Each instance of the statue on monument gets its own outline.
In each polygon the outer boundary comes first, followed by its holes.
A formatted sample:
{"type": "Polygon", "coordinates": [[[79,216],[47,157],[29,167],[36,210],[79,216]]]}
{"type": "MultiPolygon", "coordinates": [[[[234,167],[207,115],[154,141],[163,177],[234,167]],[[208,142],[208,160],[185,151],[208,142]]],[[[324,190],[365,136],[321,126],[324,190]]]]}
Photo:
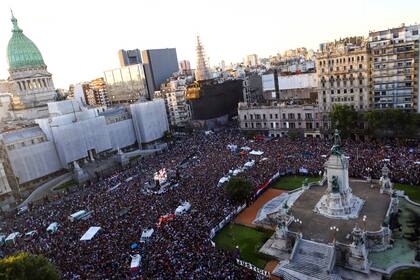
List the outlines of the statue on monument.
{"type": "Polygon", "coordinates": [[[332,148],[331,151],[333,155],[341,156],[342,155],[341,148],[341,138],[338,129],[335,129],[334,138],[334,143],[332,148]]]}
{"type": "Polygon", "coordinates": [[[331,191],[334,193],[338,193],[339,191],[339,187],[338,178],[337,176],[333,176],[332,179],[332,187],[331,191]]]}
{"type": "Polygon", "coordinates": [[[392,184],[389,175],[390,170],[389,169],[385,163],[381,171],[382,173],[381,179],[380,177],[379,183],[381,187],[381,192],[385,192],[392,193],[392,184]]]}

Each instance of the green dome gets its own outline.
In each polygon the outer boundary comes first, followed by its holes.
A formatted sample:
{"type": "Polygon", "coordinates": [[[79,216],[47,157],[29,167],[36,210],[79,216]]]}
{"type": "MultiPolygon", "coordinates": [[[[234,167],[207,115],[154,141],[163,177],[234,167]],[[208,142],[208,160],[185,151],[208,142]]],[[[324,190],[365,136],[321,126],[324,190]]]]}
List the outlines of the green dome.
{"type": "Polygon", "coordinates": [[[46,66],[44,62],[43,58],[39,50],[35,44],[28,38],[24,35],[22,29],[20,29],[17,23],[17,19],[12,14],[12,18],[13,28],[12,30],[13,34],[8,44],[7,50],[7,54],[9,66],[9,70],[13,70],[25,68],[46,66]]]}

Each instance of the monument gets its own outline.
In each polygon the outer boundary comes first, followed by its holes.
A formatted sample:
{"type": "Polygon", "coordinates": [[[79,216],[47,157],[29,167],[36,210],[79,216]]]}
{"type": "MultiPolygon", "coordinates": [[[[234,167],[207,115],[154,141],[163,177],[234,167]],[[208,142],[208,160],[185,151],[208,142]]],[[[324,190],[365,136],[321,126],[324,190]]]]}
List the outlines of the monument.
{"type": "Polygon", "coordinates": [[[89,175],[81,168],[77,162],[78,161],[74,161],[73,164],[74,169],[73,172],[73,176],[74,180],[80,184],[85,182],[89,180],[89,175]]]}
{"type": "Polygon", "coordinates": [[[363,200],[352,194],[352,190],[349,185],[348,168],[349,164],[348,159],[341,151],[341,141],[339,131],[336,129],[334,136],[334,144],[331,150],[331,154],[325,165],[327,180],[328,183],[326,193],[324,194],[316,205],[314,210],[315,212],[330,218],[348,219],[357,218],[363,205],[363,200]]]}
{"type": "Polygon", "coordinates": [[[389,168],[385,164],[382,169],[382,171],[381,169],[382,175],[379,181],[380,188],[380,192],[383,193],[393,194],[393,190],[392,188],[393,186],[391,181],[389,177],[389,172],[390,172],[389,168]]]}
{"type": "MultiPolygon", "coordinates": [[[[389,277],[393,266],[389,266],[390,270],[383,270],[378,272],[378,263],[391,253],[386,252],[394,246],[402,246],[392,237],[392,231],[398,223],[399,203],[397,192],[393,192],[389,176],[389,169],[385,166],[382,170],[382,176],[379,182],[380,192],[377,187],[373,188],[369,186],[377,183],[354,178],[350,179],[348,175],[349,161],[342,151],[339,133],[336,129],[334,136],[334,143],[331,150],[331,154],[324,165],[325,169],[324,176],[317,182],[308,183],[306,179],[300,188],[287,193],[283,193],[267,202],[258,211],[256,218],[252,223],[268,226],[276,225],[275,232],[258,251],[278,261],[278,264],[271,273],[283,279],[305,279],[309,280],[334,279],[353,279],[380,280],[384,275],[389,277]]],[[[397,237],[401,234],[397,229],[397,237]]],[[[402,263],[402,267],[408,264],[402,263]]]]}

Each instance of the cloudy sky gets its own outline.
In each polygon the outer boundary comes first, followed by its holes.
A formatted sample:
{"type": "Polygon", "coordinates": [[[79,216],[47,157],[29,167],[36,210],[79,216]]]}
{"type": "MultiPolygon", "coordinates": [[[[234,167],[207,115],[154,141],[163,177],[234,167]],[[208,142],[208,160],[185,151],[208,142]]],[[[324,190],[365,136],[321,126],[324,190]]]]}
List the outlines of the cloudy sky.
{"type": "Polygon", "coordinates": [[[317,49],[321,42],[337,39],[341,37],[356,35],[367,35],[370,30],[379,30],[398,26],[402,23],[413,24],[420,21],[420,1],[410,0],[393,1],[389,0],[302,0],[298,1],[260,0],[122,0],[0,0],[0,53],[0,80],[8,77],[6,52],[8,40],[11,36],[10,8],[12,8],[20,26],[28,37],[33,40],[41,51],[57,87],[67,88],[69,84],[101,76],[104,70],[118,67],[117,50],[123,48],[127,49],[134,48],[142,49],[176,47],[178,55],[178,60],[189,59],[194,66],[195,56],[195,35],[200,35],[208,56],[212,65],[218,64],[223,58],[227,63],[241,61],[246,54],[255,53],[262,57],[271,55],[291,48],[302,47],[317,49]]]}

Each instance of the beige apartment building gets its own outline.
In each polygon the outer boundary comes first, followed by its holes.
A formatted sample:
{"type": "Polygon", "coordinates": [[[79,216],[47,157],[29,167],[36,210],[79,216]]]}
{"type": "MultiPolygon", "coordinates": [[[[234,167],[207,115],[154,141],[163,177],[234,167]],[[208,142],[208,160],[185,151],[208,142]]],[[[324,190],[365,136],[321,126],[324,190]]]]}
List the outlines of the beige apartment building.
{"type": "Polygon", "coordinates": [[[334,104],[341,104],[350,106],[357,110],[369,110],[371,107],[371,97],[369,84],[370,74],[369,52],[367,40],[363,37],[350,37],[337,41],[321,44],[319,52],[316,55],[316,65],[318,80],[318,101],[320,109],[324,111],[331,111],[334,104]]]}

